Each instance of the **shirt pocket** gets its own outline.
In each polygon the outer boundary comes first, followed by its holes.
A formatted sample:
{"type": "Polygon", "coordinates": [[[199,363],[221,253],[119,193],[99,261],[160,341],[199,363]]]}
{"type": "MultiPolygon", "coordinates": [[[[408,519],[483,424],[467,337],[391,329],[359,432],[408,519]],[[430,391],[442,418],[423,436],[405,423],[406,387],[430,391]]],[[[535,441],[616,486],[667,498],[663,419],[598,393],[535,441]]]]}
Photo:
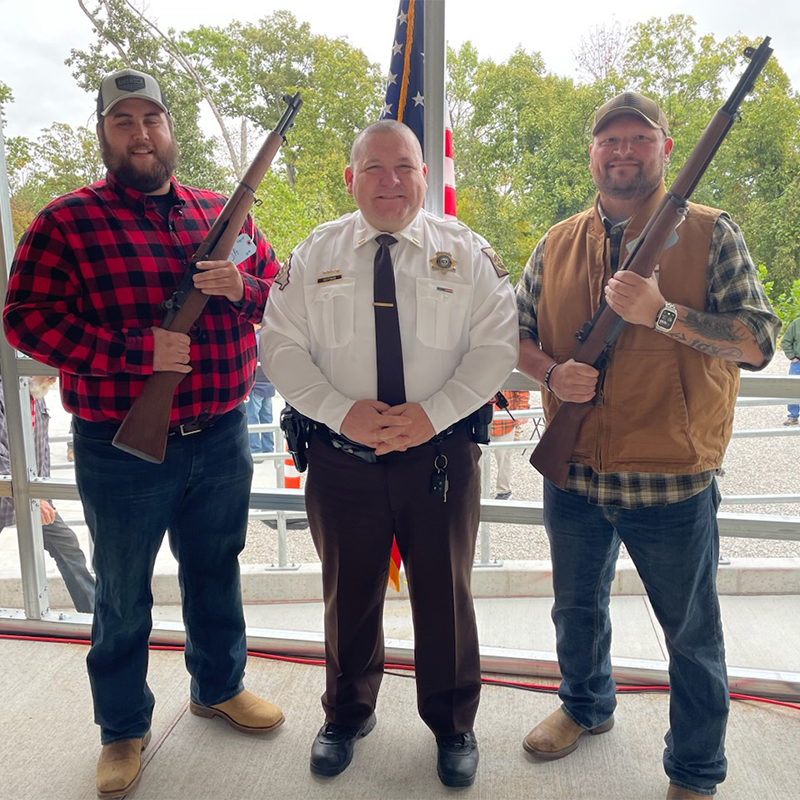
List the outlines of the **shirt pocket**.
{"type": "Polygon", "coordinates": [[[426,346],[438,349],[451,349],[456,346],[462,335],[466,313],[470,302],[471,286],[427,278],[417,278],[416,336],[426,346]]]}
{"type": "Polygon", "coordinates": [[[351,279],[343,279],[305,287],[306,306],[311,329],[314,337],[321,346],[327,348],[337,348],[347,344],[352,340],[354,329],[354,301],[355,281],[351,279]]]}

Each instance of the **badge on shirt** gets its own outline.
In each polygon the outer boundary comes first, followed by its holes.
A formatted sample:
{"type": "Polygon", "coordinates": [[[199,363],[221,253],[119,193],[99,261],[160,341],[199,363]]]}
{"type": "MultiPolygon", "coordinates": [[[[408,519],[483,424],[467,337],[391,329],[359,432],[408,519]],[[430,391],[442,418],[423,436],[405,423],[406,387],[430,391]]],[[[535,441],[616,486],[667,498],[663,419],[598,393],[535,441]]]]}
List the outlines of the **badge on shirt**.
{"type": "Polygon", "coordinates": [[[434,258],[430,259],[431,266],[436,270],[444,274],[451,271],[455,273],[455,268],[458,262],[455,261],[450,253],[442,252],[437,252],[434,258]]]}
{"type": "Polygon", "coordinates": [[[289,276],[291,265],[292,254],[290,254],[287,260],[275,277],[274,282],[278,286],[281,291],[287,287],[290,281],[289,276]]]}
{"type": "Polygon", "coordinates": [[[481,250],[488,256],[499,279],[508,275],[508,272],[504,265],[500,256],[496,253],[492,247],[486,247],[481,250]]]}
{"type": "Polygon", "coordinates": [[[243,262],[257,251],[257,246],[249,235],[243,233],[239,235],[234,244],[228,260],[232,262],[237,266],[243,262]]]}

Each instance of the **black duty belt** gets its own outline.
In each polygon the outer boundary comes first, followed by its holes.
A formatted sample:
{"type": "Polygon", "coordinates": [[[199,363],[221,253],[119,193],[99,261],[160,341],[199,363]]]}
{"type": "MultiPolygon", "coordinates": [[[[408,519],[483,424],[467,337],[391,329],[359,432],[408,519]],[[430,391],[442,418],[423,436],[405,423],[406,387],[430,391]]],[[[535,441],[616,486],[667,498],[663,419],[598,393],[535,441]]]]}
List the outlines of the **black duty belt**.
{"type": "MultiPolygon", "coordinates": [[[[334,448],[343,452],[366,463],[377,463],[377,457],[374,449],[351,440],[347,437],[333,431],[322,424],[317,422],[317,427],[326,433],[330,440],[331,444],[334,448]]],[[[466,425],[468,418],[463,418],[439,433],[423,444],[437,444],[466,425]]]]}

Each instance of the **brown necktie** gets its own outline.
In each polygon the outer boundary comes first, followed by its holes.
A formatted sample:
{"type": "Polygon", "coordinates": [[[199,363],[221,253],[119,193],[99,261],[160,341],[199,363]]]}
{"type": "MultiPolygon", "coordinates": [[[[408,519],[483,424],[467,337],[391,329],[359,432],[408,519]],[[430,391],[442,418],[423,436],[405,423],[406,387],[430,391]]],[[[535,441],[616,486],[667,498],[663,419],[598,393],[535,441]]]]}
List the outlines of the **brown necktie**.
{"type": "Polygon", "coordinates": [[[398,241],[389,234],[380,234],[375,240],[379,246],[374,262],[374,305],[376,340],[377,384],[377,399],[392,406],[406,402],[402,349],[396,299],[394,274],[390,251],[390,246],[398,241]]]}

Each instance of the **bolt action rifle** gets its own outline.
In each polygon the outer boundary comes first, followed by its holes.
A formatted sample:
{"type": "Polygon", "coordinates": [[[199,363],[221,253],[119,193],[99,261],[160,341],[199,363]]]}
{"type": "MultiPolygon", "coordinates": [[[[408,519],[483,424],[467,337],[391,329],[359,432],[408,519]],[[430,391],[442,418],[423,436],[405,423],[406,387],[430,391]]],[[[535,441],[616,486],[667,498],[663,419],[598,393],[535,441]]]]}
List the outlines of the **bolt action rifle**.
{"type": "MultiPolygon", "coordinates": [[[[621,268],[630,270],[646,278],[652,274],[670,237],[689,212],[687,201],[737,117],[739,108],[745,97],[753,88],[756,80],[773,51],[769,46],[770,37],[766,37],[758,48],[748,47],[744,53],[750,63],[725,104],[717,111],[667,193],[629,252],[621,268]]],[[[582,403],[562,402],[545,430],[530,459],[530,463],[547,479],[563,488],[567,482],[570,462],[582,422],[596,402],[596,394],[594,399],[582,403]]],[[[603,300],[594,316],[574,335],[578,341],[573,357],[575,361],[591,365],[602,373],[610,362],[612,350],[626,323],[603,300]]]]}
{"type": "MultiPolygon", "coordinates": [[[[203,311],[210,297],[194,287],[193,275],[200,271],[194,266],[200,261],[228,259],[255,198],[255,192],[269,169],[289,130],[302,103],[297,93],[293,96],[286,95],[283,99],[287,106],[275,129],[269,133],[245,174],[194,254],[186,273],[173,295],[163,304],[167,313],[160,327],[170,331],[187,334],[203,311]]],[[[174,393],[186,374],[171,371],[155,372],[148,377],[113,439],[114,447],[153,463],[162,463],[165,453],[174,393]]]]}

